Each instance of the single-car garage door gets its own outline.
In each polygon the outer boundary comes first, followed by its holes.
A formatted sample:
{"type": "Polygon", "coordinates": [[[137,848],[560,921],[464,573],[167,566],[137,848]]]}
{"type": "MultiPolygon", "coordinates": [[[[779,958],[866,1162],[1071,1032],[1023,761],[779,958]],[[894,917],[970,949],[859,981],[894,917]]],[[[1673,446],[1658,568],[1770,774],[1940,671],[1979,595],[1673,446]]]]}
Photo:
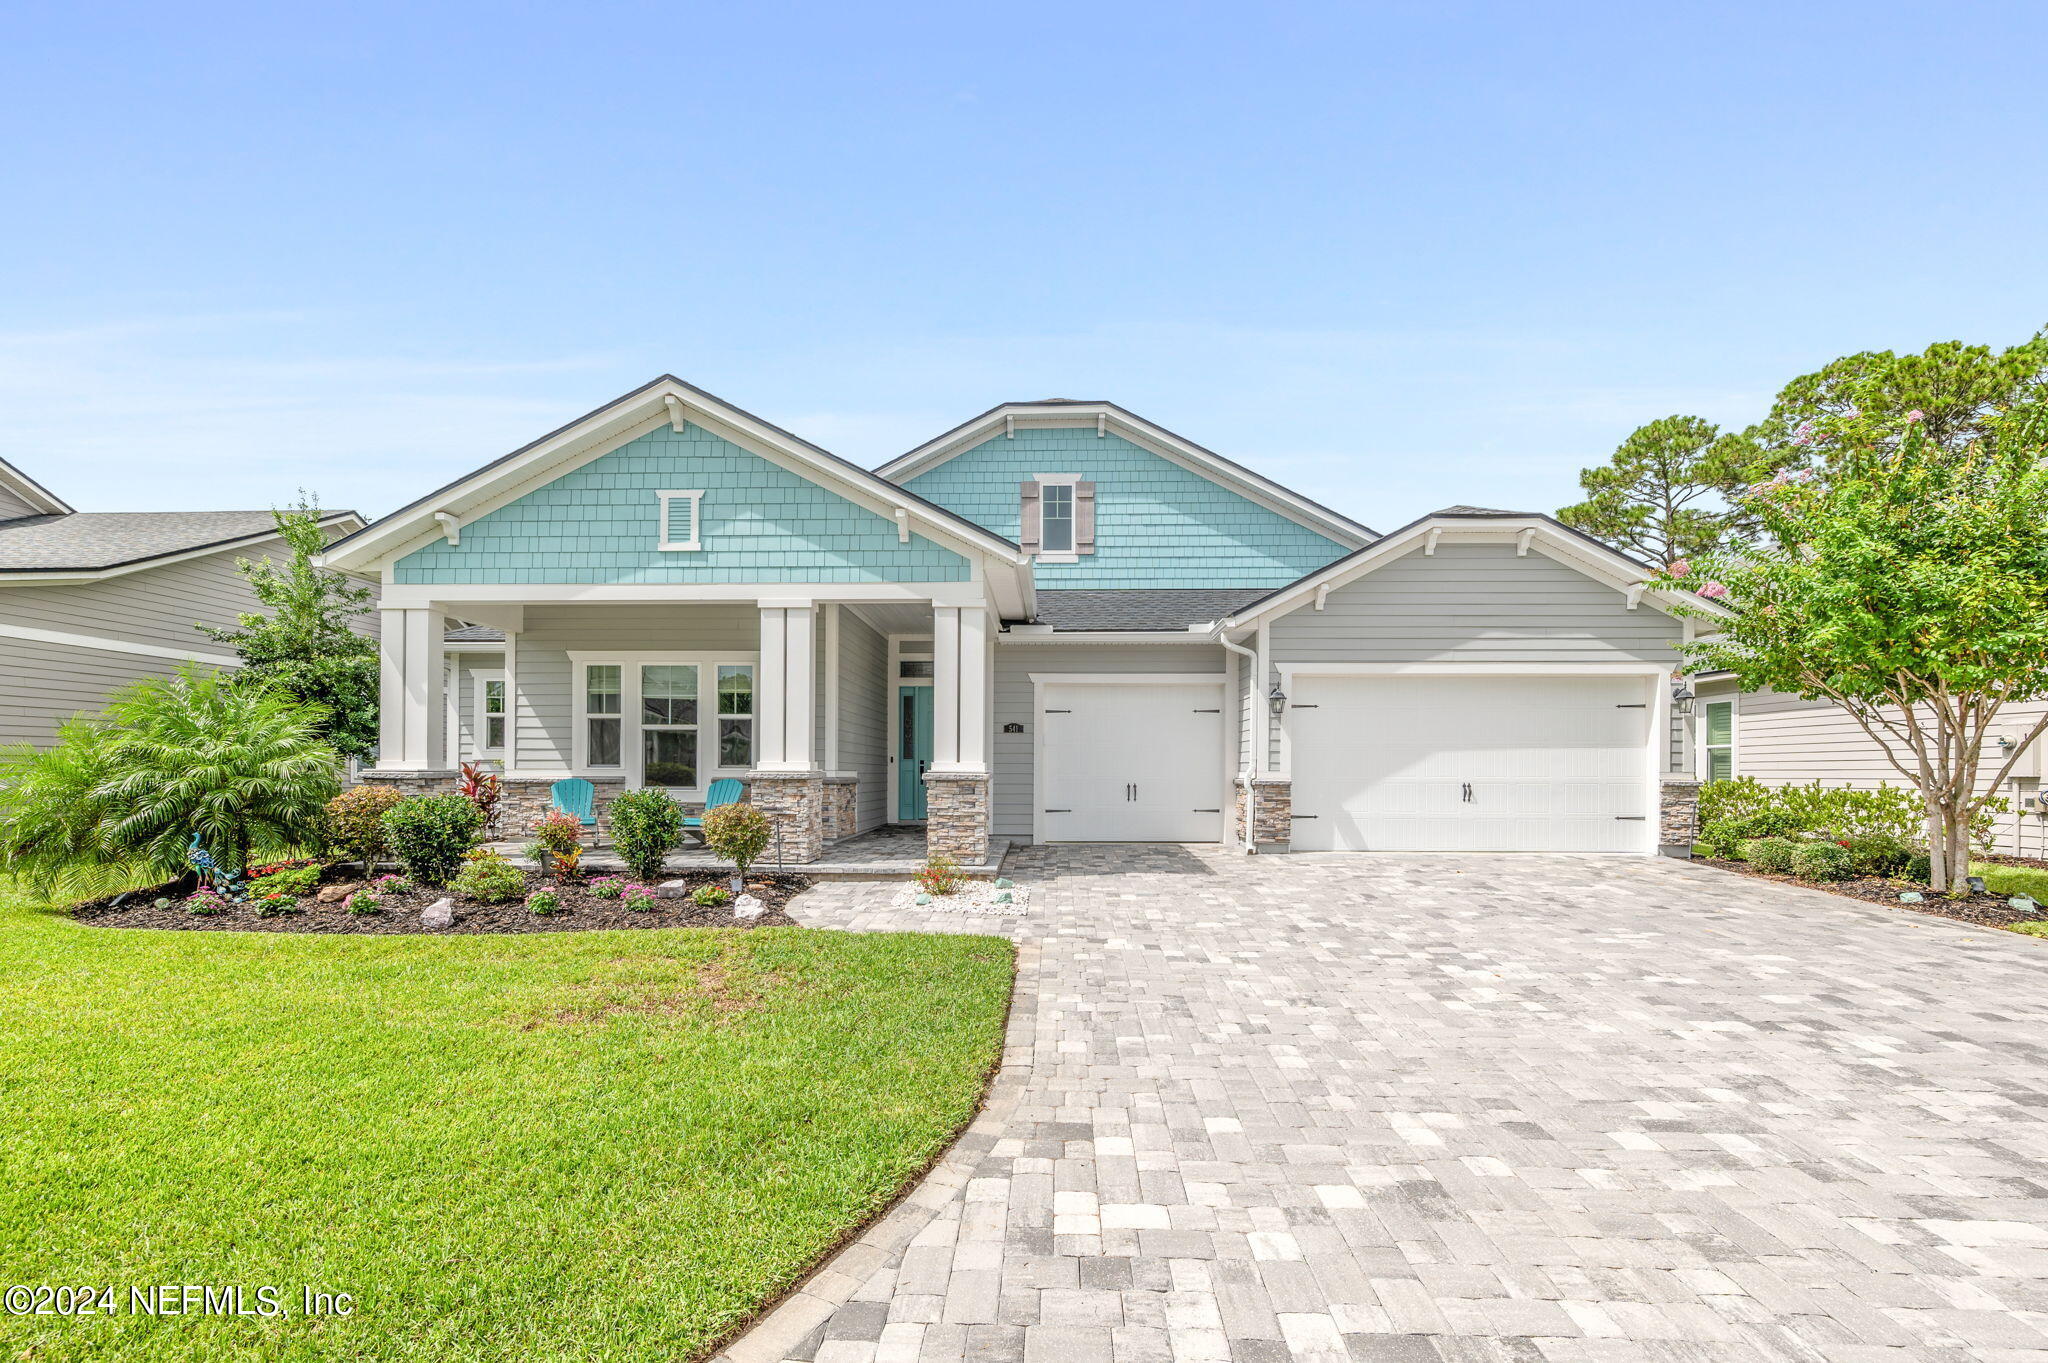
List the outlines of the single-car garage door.
{"type": "Polygon", "coordinates": [[[1394,850],[1640,852],[1649,847],[1651,679],[1642,675],[1582,676],[1500,675],[1295,676],[1287,727],[1293,770],[1293,847],[1303,850],[1394,850]]]}
{"type": "Polygon", "coordinates": [[[1048,842],[1220,841],[1223,827],[1222,682],[1205,679],[1194,682],[1044,682],[1036,688],[1040,701],[1039,837],[1048,842]]]}

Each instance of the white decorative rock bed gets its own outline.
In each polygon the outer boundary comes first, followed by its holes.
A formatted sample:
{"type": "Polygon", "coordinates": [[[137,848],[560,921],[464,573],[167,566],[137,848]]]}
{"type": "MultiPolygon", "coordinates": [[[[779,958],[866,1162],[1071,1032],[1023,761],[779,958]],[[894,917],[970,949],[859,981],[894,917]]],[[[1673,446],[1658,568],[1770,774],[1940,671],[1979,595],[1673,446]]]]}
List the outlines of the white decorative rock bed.
{"type": "Polygon", "coordinates": [[[955,893],[948,895],[928,895],[928,903],[917,902],[927,893],[913,883],[901,888],[892,901],[892,907],[915,912],[976,914],[999,916],[1022,916],[1028,909],[1029,891],[1019,886],[998,886],[991,881],[966,881],[955,893]]]}

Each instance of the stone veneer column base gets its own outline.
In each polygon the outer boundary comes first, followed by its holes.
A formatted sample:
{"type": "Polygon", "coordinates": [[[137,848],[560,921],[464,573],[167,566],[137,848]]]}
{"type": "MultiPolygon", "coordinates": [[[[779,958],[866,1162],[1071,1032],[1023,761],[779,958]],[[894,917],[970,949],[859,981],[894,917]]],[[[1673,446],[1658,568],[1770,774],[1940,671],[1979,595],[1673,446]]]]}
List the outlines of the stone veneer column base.
{"type": "MultiPolygon", "coordinates": [[[[520,840],[531,836],[539,819],[551,808],[553,784],[564,777],[507,779],[502,776],[495,828],[486,836],[493,840],[520,840]]],[[[452,794],[460,791],[460,772],[447,770],[386,772],[372,770],[362,774],[362,783],[392,786],[405,794],[452,794]]],[[[594,806],[603,824],[605,807],[625,788],[619,780],[594,780],[594,806]]]]}
{"type": "Polygon", "coordinates": [[[1687,776],[1664,778],[1660,787],[1659,826],[1659,853],[1665,856],[1683,859],[1692,857],[1697,832],[1699,795],[1701,783],[1687,776]]]}
{"type": "Polygon", "coordinates": [[[1291,781],[1283,779],[1260,777],[1252,781],[1255,804],[1252,831],[1253,849],[1262,852],[1284,853],[1290,848],[1292,833],[1291,781]]]}
{"type": "Polygon", "coordinates": [[[926,831],[928,855],[945,855],[965,865],[980,865],[988,857],[990,829],[990,776],[984,773],[926,771],[924,778],[927,795],[926,831]]]}
{"type": "Polygon", "coordinates": [[[857,778],[853,776],[826,776],[823,785],[824,806],[822,815],[823,839],[828,844],[854,836],[858,820],[858,791],[857,778]]]}
{"type": "Polygon", "coordinates": [[[750,801],[767,816],[777,835],[766,854],[794,864],[818,860],[824,845],[825,781],[821,772],[796,773],[755,771],[749,774],[750,801]]]}

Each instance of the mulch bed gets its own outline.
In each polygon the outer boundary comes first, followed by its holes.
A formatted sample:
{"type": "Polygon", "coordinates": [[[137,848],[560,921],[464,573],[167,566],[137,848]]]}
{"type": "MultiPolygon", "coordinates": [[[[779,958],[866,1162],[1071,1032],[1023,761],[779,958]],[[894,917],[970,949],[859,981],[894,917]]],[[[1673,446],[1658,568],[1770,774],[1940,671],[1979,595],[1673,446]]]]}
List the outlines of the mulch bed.
{"type": "MultiPolygon", "coordinates": [[[[706,909],[685,898],[658,899],[653,910],[627,909],[618,900],[598,898],[580,884],[553,884],[531,870],[526,875],[528,892],[549,883],[559,892],[560,908],[549,916],[531,913],[519,898],[500,904],[485,904],[459,897],[449,890],[417,889],[404,895],[384,895],[376,913],[352,914],[345,905],[346,893],[365,887],[362,879],[334,872],[315,894],[298,899],[299,911],[271,917],[259,916],[250,904],[238,903],[218,915],[191,914],[182,902],[192,883],[188,878],[79,904],[70,913],[79,921],[103,927],[212,931],[366,934],[434,933],[438,934],[534,933],[689,927],[796,926],[782,906],[812,883],[805,876],[772,874],[750,876],[745,889],[768,906],[759,919],[735,920],[730,905],[706,909]],[[453,899],[454,926],[431,930],[421,927],[420,912],[443,897],[453,899]],[[327,891],[332,902],[319,902],[318,892],[327,891]]],[[[691,890],[706,884],[727,885],[730,873],[705,871],[677,875],[691,890]]]]}
{"type": "Polygon", "coordinates": [[[1792,876],[1759,872],[1743,861],[1698,857],[1698,862],[1753,878],[1836,894],[1841,896],[1983,926],[2003,928],[2019,922],[2037,921],[2048,917],[2048,908],[2024,913],[2009,906],[2009,894],[1974,894],[1956,898],[1935,894],[1922,886],[1875,877],[1825,882],[1802,880],[1792,876]],[[1917,889],[1927,897],[1919,902],[1900,902],[1900,892],[1917,889]]]}

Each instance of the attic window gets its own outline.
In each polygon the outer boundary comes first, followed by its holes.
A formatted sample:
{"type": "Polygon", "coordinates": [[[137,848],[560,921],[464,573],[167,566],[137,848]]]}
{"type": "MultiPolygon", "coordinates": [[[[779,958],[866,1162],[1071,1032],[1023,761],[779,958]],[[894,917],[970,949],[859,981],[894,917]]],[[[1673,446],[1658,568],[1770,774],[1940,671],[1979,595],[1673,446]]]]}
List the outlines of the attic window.
{"type": "Polygon", "coordinates": [[[1041,533],[1041,550],[1048,553],[1072,553],[1074,545],[1074,489],[1072,484],[1047,483],[1042,486],[1041,533]]]}
{"type": "Polygon", "coordinates": [[[1076,562],[1078,556],[1095,552],[1095,519],[1096,485],[1076,474],[1040,474],[1020,485],[1020,546],[1041,562],[1076,562]]]}
{"type": "Polygon", "coordinates": [[[660,550],[681,552],[700,551],[702,547],[700,525],[702,490],[660,491],[656,493],[660,507],[660,550]]]}

